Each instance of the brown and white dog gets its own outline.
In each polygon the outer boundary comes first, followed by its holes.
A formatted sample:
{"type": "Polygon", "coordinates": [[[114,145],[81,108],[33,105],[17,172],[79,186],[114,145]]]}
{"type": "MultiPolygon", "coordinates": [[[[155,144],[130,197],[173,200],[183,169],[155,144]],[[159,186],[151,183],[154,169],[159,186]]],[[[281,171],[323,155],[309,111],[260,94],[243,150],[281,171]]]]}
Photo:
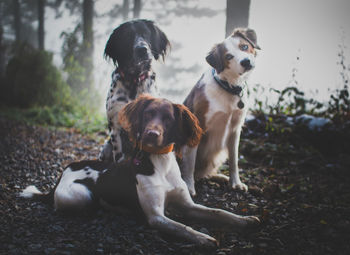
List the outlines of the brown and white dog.
{"type": "Polygon", "coordinates": [[[211,223],[223,225],[234,228],[253,226],[259,223],[259,219],[253,216],[241,216],[219,209],[213,209],[194,203],[182,178],[173,147],[178,148],[186,144],[190,147],[198,144],[202,131],[196,118],[187,108],[182,105],[172,103],[164,99],[156,99],[149,96],[142,96],[125,106],[119,114],[119,118],[123,127],[128,133],[131,139],[139,149],[131,161],[124,161],[119,164],[113,162],[95,161],[83,161],[70,164],[64,171],[55,188],[49,194],[43,194],[33,186],[28,186],[20,196],[52,202],[56,210],[65,211],[75,211],[79,213],[101,204],[113,206],[123,206],[142,213],[151,226],[169,234],[177,236],[193,243],[208,246],[216,246],[216,240],[212,237],[173,220],[164,215],[165,209],[170,205],[182,212],[185,216],[200,219],[211,223]]]}
{"type": "Polygon", "coordinates": [[[238,151],[241,129],[247,112],[245,84],[247,77],[251,71],[255,67],[256,49],[260,49],[257,43],[257,39],[255,31],[251,29],[235,29],[233,34],[220,43],[214,46],[205,59],[213,67],[206,71],[202,76],[183,103],[199,118],[201,128],[204,130],[204,134],[199,145],[193,148],[186,146],[182,149],[183,159],[181,169],[182,175],[189,188],[190,194],[195,195],[195,189],[194,184],[195,180],[208,176],[214,177],[218,179],[228,180],[232,188],[248,191],[247,185],[241,182],[239,175],[238,162],[238,151]],[[217,174],[217,169],[228,157],[230,170],[229,177],[221,174],[217,174]]]}

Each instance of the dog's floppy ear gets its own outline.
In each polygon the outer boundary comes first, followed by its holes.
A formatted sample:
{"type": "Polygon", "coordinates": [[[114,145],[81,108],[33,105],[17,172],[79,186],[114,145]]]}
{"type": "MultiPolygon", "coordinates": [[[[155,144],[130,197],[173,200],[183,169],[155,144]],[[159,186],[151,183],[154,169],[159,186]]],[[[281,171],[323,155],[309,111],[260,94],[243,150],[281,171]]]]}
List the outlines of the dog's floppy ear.
{"type": "Polygon", "coordinates": [[[177,123],[177,126],[176,130],[177,134],[175,143],[177,147],[182,147],[183,145],[187,145],[193,147],[199,144],[201,136],[203,132],[201,128],[198,120],[194,114],[190,112],[186,106],[179,104],[173,104],[177,123]]]}
{"type": "Polygon", "coordinates": [[[257,45],[257,36],[255,30],[248,28],[238,28],[234,30],[232,36],[237,36],[241,37],[247,41],[251,44],[253,48],[260,50],[262,49],[257,45]]]}
{"type": "Polygon", "coordinates": [[[116,65],[117,64],[117,60],[119,56],[120,53],[118,51],[118,45],[120,42],[120,36],[118,32],[118,28],[116,28],[110,36],[106,44],[104,54],[105,58],[110,58],[112,59],[114,64],[116,65]]]}
{"type": "Polygon", "coordinates": [[[131,53],[127,51],[129,48],[125,46],[130,42],[131,38],[132,38],[130,33],[127,33],[129,26],[130,28],[130,23],[125,23],[114,29],[107,42],[105,48],[104,54],[105,58],[109,58],[112,59],[114,64],[119,66],[123,64],[122,62],[126,60],[128,55],[129,57],[131,53]]]}
{"type": "Polygon", "coordinates": [[[206,59],[209,65],[216,69],[217,73],[219,73],[223,71],[225,69],[226,65],[224,57],[225,55],[226,50],[225,46],[221,43],[220,44],[216,44],[211,50],[207,56],[206,59]]]}
{"type": "Polygon", "coordinates": [[[152,22],[154,21],[145,20],[146,24],[149,29],[150,29],[151,33],[151,46],[152,54],[157,61],[160,56],[161,56],[164,61],[165,56],[170,48],[170,43],[167,37],[163,31],[157,26],[152,22]]]}
{"type": "Polygon", "coordinates": [[[122,128],[126,130],[127,131],[129,135],[129,139],[130,139],[134,142],[136,142],[138,137],[138,133],[142,132],[141,131],[142,125],[142,118],[144,109],[155,99],[149,95],[144,94],[129,103],[122,108],[118,115],[118,121],[122,128]]]}

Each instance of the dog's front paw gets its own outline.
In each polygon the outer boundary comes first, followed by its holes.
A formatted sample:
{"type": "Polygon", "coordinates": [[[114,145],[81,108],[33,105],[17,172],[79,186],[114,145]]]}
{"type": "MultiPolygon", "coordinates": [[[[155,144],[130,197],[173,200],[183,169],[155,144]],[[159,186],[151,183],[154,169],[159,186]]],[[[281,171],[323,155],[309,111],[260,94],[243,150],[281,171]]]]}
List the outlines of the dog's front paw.
{"type": "Polygon", "coordinates": [[[248,186],[240,181],[239,177],[235,177],[237,178],[230,178],[230,182],[232,189],[237,190],[239,190],[247,192],[248,190],[248,186]]]}
{"type": "Polygon", "coordinates": [[[113,156],[111,140],[107,140],[104,144],[102,148],[101,149],[99,156],[99,160],[102,161],[111,161],[113,160],[113,156]]]}
{"type": "Polygon", "coordinates": [[[196,192],[194,187],[190,187],[192,188],[189,188],[189,192],[192,197],[196,196],[196,192]]]}
{"type": "Polygon", "coordinates": [[[201,246],[199,247],[212,248],[216,248],[218,247],[218,243],[216,239],[208,235],[204,234],[202,235],[204,236],[200,236],[197,240],[197,245],[201,246]]]}
{"type": "Polygon", "coordinates": [[[253,228],[259,226],[261,222],[259,218],[254,216],[245,216],[244,218],[246,222],[246,226],[250,228],[253,228]]]}
{"type": "Polygon", "coordinates": [[[246,184],[239,182],[241,183],[238,183],[232,184],[232,189],[237,190],[239,190],[247,192],[248,190],[248,186],[246,184]]]}

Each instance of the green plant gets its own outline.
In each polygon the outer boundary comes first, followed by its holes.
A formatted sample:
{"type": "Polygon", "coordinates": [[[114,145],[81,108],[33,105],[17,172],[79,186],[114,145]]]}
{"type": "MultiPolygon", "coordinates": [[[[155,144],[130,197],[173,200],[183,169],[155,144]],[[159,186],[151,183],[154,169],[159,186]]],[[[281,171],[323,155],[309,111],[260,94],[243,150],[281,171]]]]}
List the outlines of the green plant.
{"type": "Polygon", "coordinates": [[[326,113],[329,117],[333,119],[334,122],[338,123],[343,123],[350,120],[350,104],[349,89],[348,85],[349,81],[349,75],[350,67],[347,66],[345,56],[345,48],[344,37],[343,42],[339,46],[339,51],[338,55],[339,59],[338,65],[340,65],[340,73],[341,79],[343,86],[341,89],[337,89],[331,94],[326,113]]]}
{"type": "Polygon", "coordinates": [[[34,49],[28,44],[22,43],[15,48],[14,54],[7,65],[5,77],[5,85],[2,89],[2,93],[6,100],[6,104],[10,105],[25,108],[37,106],[49,106],[58,105],[64,108],[69,108],[71,104],[71,92],[69,87],[64,81],[59,70],[52,64],[53,56],[51,53],[34,49]]]}

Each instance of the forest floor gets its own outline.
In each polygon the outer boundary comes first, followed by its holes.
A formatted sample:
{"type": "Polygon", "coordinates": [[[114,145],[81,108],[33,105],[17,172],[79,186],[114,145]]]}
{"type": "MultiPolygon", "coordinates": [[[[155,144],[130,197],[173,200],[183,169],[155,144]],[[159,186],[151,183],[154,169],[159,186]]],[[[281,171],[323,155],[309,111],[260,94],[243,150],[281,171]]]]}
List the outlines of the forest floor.
{"type": "Polygon", "coordinates": [[[55,212],[51,206],[17,197],[19,192],[28,185],[35,184],[41,191],[47,191],[54,186],[65,165],[73,161],[96,158],[104,135],[95,134],[85,136],[73,130],[49,128],[29,125],[0,117],[0,254],[221,254],[350,254],[350,156],[342,153],[332,157],[326,157],[312,150],[307,153],[290,145],[286,146],[262,138],[243,136],[241,143],[241,151],[244,156],[240,161],[242,181],[250,187],[248,192],[231,191],[226,184],[220,184],[207,180],[200,181],[196,186],[198,195],[193,199],[198,203],[209,206],[221,208],[241,215],[257,215],[263,222],[258,229],[248,232],[237,232],[233,229],[224,229],[186,221],[187,224],[198,230],[214,236],[219,242],[219,248],[212,250],[205,250],[187,243],[163,235],[132,216],[120,215],[107,211],[101,210],[94,215],[64,216],[55,212]]]}

